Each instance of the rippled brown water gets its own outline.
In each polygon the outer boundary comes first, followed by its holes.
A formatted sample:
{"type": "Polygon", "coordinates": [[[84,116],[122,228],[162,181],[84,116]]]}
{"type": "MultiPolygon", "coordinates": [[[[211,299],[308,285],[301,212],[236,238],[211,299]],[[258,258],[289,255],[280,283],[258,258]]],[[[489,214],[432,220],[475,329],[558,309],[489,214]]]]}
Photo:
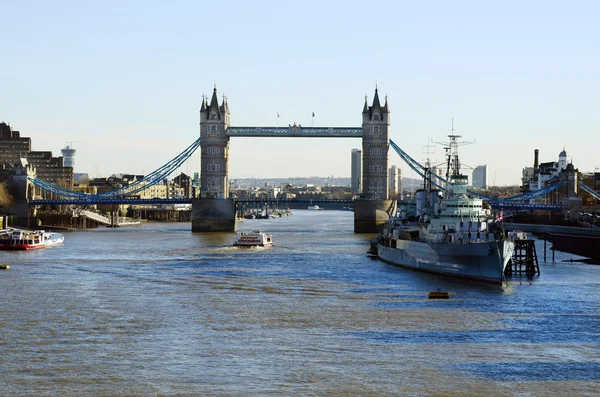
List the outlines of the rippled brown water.
{"type": "Polygon", "coordinates": [[[0,320],[0,395],[123,396],[173,395],[190,396],[279,395],[362,396],[400,395],[495,396],[596,395],[600,389],[600,266],[561,261],[571,256],[557,252],[556,263],[541,263],[542,276],[532,282],[514,280],[502,287],[463,282],[392,267],[365,256],[370,236],[352,234],[352,213],[340,211],[298,211],[290,218],[247,221],[239,225],[241,230],[261,228],[273,234],[276,246],[270,249],[233,249],[231,234],[191,234],[189,224],[151,224],[120,230],[101,229],[67,234],[64,246],[35,252],[0,252],[2,262],[12,265],[10,270],[0,272],[0,288],[3,298],[0,320]],[[452,292],[448,301],[428,301],[427,292],[438,288],[452,292]]]}

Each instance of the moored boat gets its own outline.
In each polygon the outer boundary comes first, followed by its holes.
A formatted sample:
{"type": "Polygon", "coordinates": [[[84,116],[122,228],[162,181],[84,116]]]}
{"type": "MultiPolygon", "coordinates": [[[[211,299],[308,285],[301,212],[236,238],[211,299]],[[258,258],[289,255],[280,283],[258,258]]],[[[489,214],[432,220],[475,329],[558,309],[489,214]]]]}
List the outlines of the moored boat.
{"type": "Polygon", "coordinates": [[[308,209],[311,210],[323,210],[323,208],[322,208],[317,205],[312,205],[308,206],[308,209]]]}
{"type": "Polygon", "coordinates": [[[431,174],[425,173],[425,187],[416,194],[417,221],[409,222],[406,215],[391,218],[384,227],[383,232],[372,242],[371,253],[376,255],[380,259],[391,264],[433,273],[443,274],[496,283],[502,283],[506,266],[512,257],[515,245],[513,239],[507,235],[501,226],[501,216],[496,218],[492,215],[490,206],[481,199],[472,197],[467,194],[467,177],[459,173],[460,165],[457,152],[459,135],[449,135],[450,139],[448,150],[448,172],[444,196],[440,196],[440,191],[431,188],[431,174]]]}
{"type": "Polygon", "coordinates": [[[263,232],[259,230],[257,230],[250,232],[241,232],[236,235],[233,246],[251,247],[255,246],[264,247],[269,247],[273,245],[272,236],[263,232]]]}
{"type": "Polygon", "coordinates": [[[34,250],[62,244],[64,241],[64,236],[60,233],[38,230],[34,231],[18,229],[6,229],[1,231],[0,232],[0,250],[34,250]]]}

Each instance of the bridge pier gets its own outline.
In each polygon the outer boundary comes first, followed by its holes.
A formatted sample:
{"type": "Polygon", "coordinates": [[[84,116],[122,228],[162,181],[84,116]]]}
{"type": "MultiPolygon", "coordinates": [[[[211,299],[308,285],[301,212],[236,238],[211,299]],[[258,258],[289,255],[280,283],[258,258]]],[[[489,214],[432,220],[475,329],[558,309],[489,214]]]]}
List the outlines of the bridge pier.
{"type": "Polygon", "coordinates": [[[387,220],[391,217],[395,216],[397,207],[397,200],[380,200],[358,199],[354,201],[354,233],[377,233],[381,231],[387,220]]]}
{"type": "Polygon", "coordinates": [[[236,207],[234,199],[225,199],[201,198],[192,200],[192,232],[235,232],[237,228],[236,215],[236,207]]]}

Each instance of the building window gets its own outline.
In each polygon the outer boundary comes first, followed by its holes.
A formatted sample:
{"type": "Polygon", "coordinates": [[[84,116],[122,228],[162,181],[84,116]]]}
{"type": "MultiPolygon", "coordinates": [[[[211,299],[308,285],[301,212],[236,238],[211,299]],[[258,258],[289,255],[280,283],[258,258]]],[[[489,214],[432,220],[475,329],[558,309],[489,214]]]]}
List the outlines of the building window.
{"type": "Polygon", "coordinates": [[[383,149],[379,147],[373,147],[369,148],[369,155],[374,155],[379,156],[383,155],[383,149]]]}
{"type": "Polygon", "coordinates": [[[375,126],[370,126],[370,130],[369,135],[371,137],[379,137],[379,138],[383,137],[382,129],[380,125],[373,125],[375,126]]]}
{"type": "Polygon", "coordinates": [[[220,135],[220,125],[208,125],[207,128],[206,133],[207,137],[212,138],[221,136],[220,135]]]}

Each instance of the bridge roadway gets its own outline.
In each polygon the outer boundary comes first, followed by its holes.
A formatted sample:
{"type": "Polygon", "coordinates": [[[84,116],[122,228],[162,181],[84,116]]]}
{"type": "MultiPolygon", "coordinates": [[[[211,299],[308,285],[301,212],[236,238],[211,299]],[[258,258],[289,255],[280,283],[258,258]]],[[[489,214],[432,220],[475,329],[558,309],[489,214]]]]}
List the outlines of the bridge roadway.
{"type": "MultiPolygon", "coordinates": [[[[64,199],[42,200],[30,200],[28,205],[93,205],[104,204],[108,205],[115,204],[149,205],[166,204],[191,204],[193,199],[184,198],[162,199],[115,198],[87,198],[83,199],[64,199]]],[[[354,203],[354,200],[334,199],[235,199],[237,205],[260,204],[291,204],[296,203],[319,204],[342,204],[349,205],[354,203]]],[[[532,204],[512,204],[507,201],[502,204],[492,204],[493,209],[520,210],[561,210],[562,206],[554,205],[532,204]]]]}
{"type": "MultiPolygon", "coordinates": [[[[123,198],[106,198],[102,199],[96,198],[88,198],[86,199],[64,199],[42,200],[31,200],[27,203],[32,206],[39,205],[75,205],[130,204],[135,204],[139,205],[148,204],[192,204],[192,199],[185,198],[163,199],[145,199],[123,198]]],[[[353,204],[354,200],[328,199],[235,199],[236,204],[246,204],[259,203],[264,204],[268,203],[276,204],[297,203],[320,204],[353,204]]]]}

